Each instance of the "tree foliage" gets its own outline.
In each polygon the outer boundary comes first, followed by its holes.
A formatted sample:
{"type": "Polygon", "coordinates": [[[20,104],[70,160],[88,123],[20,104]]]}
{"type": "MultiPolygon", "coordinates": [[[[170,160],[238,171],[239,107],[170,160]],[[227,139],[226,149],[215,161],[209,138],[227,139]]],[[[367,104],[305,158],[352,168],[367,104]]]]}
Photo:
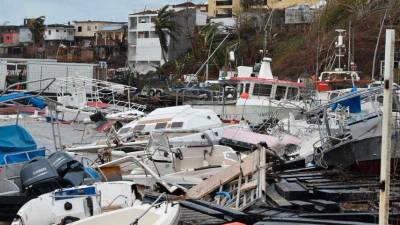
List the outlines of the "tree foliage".
{"type": "Polygon", "coordinates": [[[32,34],[32,38],[35,45],[41,45],[43,42],[44,38],[45,26],[44,24],[45,20],[45,16],[40,16],[42,17],[32,18],[28,19],[27,23],[28,27],[32,34]]]}
{"type": "Polygon", "coordinates": [[[166,54],[168,53],[168,38],[170,38],[175,39],[176,37],[177,32],[179,32],[179,28],[178,24],[173,21],[172,19],[175,13],[173,11],[169,10],[168,11],[168,6],[164,6],[163,8],[158,11],[158,14],[154,21],[155,27],[155,31],[158,37],[159,37],[160,45],[162,49],[162,55],[165,63],[167,60],[166,54]]]}

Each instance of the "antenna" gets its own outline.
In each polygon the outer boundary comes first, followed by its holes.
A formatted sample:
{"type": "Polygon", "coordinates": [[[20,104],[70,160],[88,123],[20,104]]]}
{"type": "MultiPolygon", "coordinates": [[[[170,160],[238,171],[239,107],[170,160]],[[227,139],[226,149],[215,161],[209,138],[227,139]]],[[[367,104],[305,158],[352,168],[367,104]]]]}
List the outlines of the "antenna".
{"type": "Polygon", "coordinates": [[[338,59],[338,68],[334,69],[337,71],[341,71],[343,70],[341,66],[341,58],[344,57],[344,54],[342,54],[342,50],[345,48],[344,39],[345,34],[346,30],[342,29],[336,29],[335,31],[338,33],[337,40],[335,43],[335,47],[337,48],[337,53],[335,53],[335,57],[339,58],[338,59]]]}

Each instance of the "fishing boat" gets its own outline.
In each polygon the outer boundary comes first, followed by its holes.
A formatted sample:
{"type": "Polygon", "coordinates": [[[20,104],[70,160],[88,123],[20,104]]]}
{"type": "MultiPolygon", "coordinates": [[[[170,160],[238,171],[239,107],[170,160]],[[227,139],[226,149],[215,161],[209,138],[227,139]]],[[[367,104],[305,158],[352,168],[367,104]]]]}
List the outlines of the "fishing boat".
{"type": "MultiPolygon", "coordinates": [[[[263,122],[267,118],[272,116],[280,119],[287,118],[290,113],[295,114],[304,111],[304,104],[301,100],[301,91],[304,87],[304,83],[278,79],[272,75],[271,66],[272,59],[264,56],[259,67],[238,66],[237,73],[232,76],[224,78],[220,81],[224,89],[227,86],[236,87],[237,93],[235,100],[226,101],[222,100],[216,101],[192,101],[186,102],[196,108],[205,108],[213,110],[224,119],[235,120],[239,121],[243,119],[247,120],[253,124],[258,124],[263,122]]],[[[225,89],[220,95],[225,97],[225,89]]]]}

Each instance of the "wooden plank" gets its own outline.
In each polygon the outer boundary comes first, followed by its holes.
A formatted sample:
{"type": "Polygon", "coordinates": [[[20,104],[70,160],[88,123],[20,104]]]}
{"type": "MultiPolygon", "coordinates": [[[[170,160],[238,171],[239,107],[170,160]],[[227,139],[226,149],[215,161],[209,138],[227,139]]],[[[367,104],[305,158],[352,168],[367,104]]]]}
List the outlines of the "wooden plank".
{"type": "Polygon", "coordinates": [[[290,183],[284,180],[279,181],[281,182],[275,184],[276,188],[276,191],[281,195],[288,200],[305,200],[308,196],[308,191],[298,184],[293,182],[290,182],[290,183]]]}
{"type": "Polygon", "coordinates": [[[241,175],[246,176],[253,173],[258,170],[258,165],[259,151],[255,151],[245,158],[242,163],[238,162],[228,167],[223,169],[203,182],[193,187],[186,192],[186,197],[190,199],[199,199],[210,193],[215,190],[221,185],[223,185],[233,180],[239,176],[242,168],[243,175],[241,175]],[[241,164],[241,169],[240,167],[241,164]]]}
{"type": "Polygon", "coordinates": [[[298,200],[294,200],[289,202],[293,204],[294,205],[295,205],[297,210],[306,211],[313,211],[314,209],[314,204],[313,204],[309,202],[298,200]]]}
{"type": "Polygon", "coordinates": [[[308,201],[322,207],[324,207],[326,212],[335,212],[339,210],[339,204],[336,202],[320,199],[313,199],[308,201]]]}
{"type": "Polygon", "coordinates": [[[257,186],[257,181],[255,180],[248,182],[244,184],[241,186],[241,190],[242,192],[247,191],[253,189],[255,189],[257,186]]]}
{"type": "Polygon", "coordinates": [[[272,185],[268,187],[266,191],[266,196],[267,200],[271,201],[275,206],[282,208],[291,208],[293,205],[288,201],[280,195],[279,194],[275,189],[273,185],[272,185]]]}

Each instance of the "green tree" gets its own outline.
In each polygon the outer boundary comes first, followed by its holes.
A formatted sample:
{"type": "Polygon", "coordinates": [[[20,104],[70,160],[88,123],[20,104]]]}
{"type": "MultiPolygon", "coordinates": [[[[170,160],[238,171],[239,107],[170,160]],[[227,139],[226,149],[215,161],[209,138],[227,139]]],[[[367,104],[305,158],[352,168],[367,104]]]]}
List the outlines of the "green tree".
{"type": "Polygon", "coordinates": [[[155,27],[155,31],[157,35],[159,38],[160,44],[162,51],[162,56],[164,60],[164,62],[167,62],[168,44],[168,36],[172,39],[176,39],[176,35],[179,30],[179,28],[178,24],[173,21],[172,18],[174,16],[174,12],[170,10],[168,10],[168,6],[164,6],[163,8],[158,11],[158,14],[154,21],[155,27]]]}

